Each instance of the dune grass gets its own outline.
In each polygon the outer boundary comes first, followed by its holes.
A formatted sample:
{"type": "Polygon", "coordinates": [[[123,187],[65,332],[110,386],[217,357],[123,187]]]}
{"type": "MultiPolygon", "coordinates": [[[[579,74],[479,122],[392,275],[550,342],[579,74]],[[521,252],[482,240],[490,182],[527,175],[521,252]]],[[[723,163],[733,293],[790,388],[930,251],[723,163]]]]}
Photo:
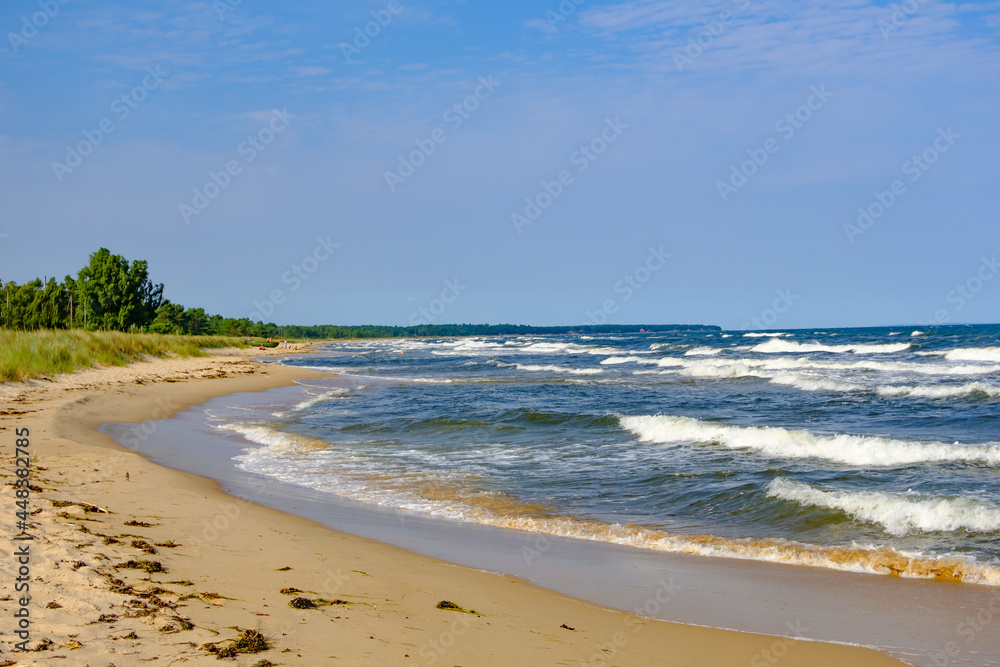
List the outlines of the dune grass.
{"type": "Polygon", "coordinates": [[[124,366],[147,357],[177,356],[181,357],[206,356],[205,348],[242,347],[242,339],[217,336],[193,336],[125,333],[121,332],[89,332],[77,330],[61,331],[44,330],[27,332],[0,330],[0,381],[21,381],[36,377],[49,376],[95,366],[124,366]]]}

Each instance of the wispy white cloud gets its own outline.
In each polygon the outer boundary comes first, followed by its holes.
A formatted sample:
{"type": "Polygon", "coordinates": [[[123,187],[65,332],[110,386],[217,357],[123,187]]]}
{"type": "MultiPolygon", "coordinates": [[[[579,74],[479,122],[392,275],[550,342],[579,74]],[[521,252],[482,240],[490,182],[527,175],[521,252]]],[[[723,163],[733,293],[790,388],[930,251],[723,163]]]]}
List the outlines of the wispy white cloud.
{"type": "Polygon", "coordinates": [[[310,77],[323,76],[328,74],[332,71],[325,67],[315,66],[298,66],[291,70],[293,74],[303,77],[310,77]]]}
{"type": "Polygon", "coordinates": [[[1000,49],[996,44],[966,35],[954,5],[929,1],[886,31],[882,22],[891,21],[893,10],[865,0],[815,4],[782,0],[697,3],[656,0],[633,0],[594,7],[581,13],[579,25],[606,43],[607,51],[624,50],[630,66],[664,72],[685,70],[725,72],[770,71],[774,73],[879,76],[878,68],[919,69],[942,72],[957,65],[975,62],[985,69],[1000,65],[1000,49]]]}

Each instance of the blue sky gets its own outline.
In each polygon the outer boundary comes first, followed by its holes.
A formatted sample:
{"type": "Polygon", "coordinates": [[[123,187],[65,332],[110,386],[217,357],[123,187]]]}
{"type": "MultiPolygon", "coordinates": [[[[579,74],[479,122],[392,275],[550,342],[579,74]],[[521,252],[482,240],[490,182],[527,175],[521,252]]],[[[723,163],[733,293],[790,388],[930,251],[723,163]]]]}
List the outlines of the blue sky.
{"type": "Polygon", "coordinates": [[[1000,94],[1000,2],[793,2],[789,0],[473,2],[437,0],[265,3],[258,0],[142,3],[15,0],[0,11],[0,280],[73,273],[102,245],[131,259],[144,258],[172,301],[235,317],[256,315],[280,323],[512,322],[537,324],[704,322],[737,329],[758,322],[777,328],[1000,320],[996,188],[1000,94]]]}

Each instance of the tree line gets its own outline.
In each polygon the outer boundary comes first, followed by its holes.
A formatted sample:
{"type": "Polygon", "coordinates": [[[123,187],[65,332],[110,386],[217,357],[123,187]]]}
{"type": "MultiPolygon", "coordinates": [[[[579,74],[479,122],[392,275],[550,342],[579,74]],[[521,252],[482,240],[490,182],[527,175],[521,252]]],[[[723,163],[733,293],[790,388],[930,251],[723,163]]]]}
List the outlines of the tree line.
{"type": "Polygon", "coordinates": [[[14,282],[0,283],[0,327],[19,330],[56,329],[109,330],[148,333],[310,339],[374,338],[585,333],[623,333],[676,331],[680,330],[715,331],[718,327],[694,325],[602,325],[539,327],[523,325],[451,324],[402,327],[398,326],[280,325],[207,313],[201,308],[186,308],[163,297],[164,286],[150,281],[147,262],[143,260],[129,261],[103,247],[90,255],[88,264],[74,277],[67,275],[61,283],[54,278],[38,279],[19,285],[14,282]]]}

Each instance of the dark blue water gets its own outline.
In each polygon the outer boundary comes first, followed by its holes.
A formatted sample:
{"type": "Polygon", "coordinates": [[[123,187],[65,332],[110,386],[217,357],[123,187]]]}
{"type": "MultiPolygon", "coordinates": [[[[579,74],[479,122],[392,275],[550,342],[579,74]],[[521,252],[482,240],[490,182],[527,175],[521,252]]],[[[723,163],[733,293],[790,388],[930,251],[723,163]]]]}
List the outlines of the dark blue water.
{"type": "Polygon", "coordinates": [[[230,411],[214,415],[215,426],[245,440],[248,447],[236,463],[245,470],[380,505],[509,528],[625,544],[640,548],[755,559],[1000,585],[1000,436],[1000,326],[928,328],[799,330],[770,335],[737,332],[358,341],[330,344],[323,353],[287,362],[335,372],[329,379],[308,381],[309,400],[263,413],[230,411]]]}

